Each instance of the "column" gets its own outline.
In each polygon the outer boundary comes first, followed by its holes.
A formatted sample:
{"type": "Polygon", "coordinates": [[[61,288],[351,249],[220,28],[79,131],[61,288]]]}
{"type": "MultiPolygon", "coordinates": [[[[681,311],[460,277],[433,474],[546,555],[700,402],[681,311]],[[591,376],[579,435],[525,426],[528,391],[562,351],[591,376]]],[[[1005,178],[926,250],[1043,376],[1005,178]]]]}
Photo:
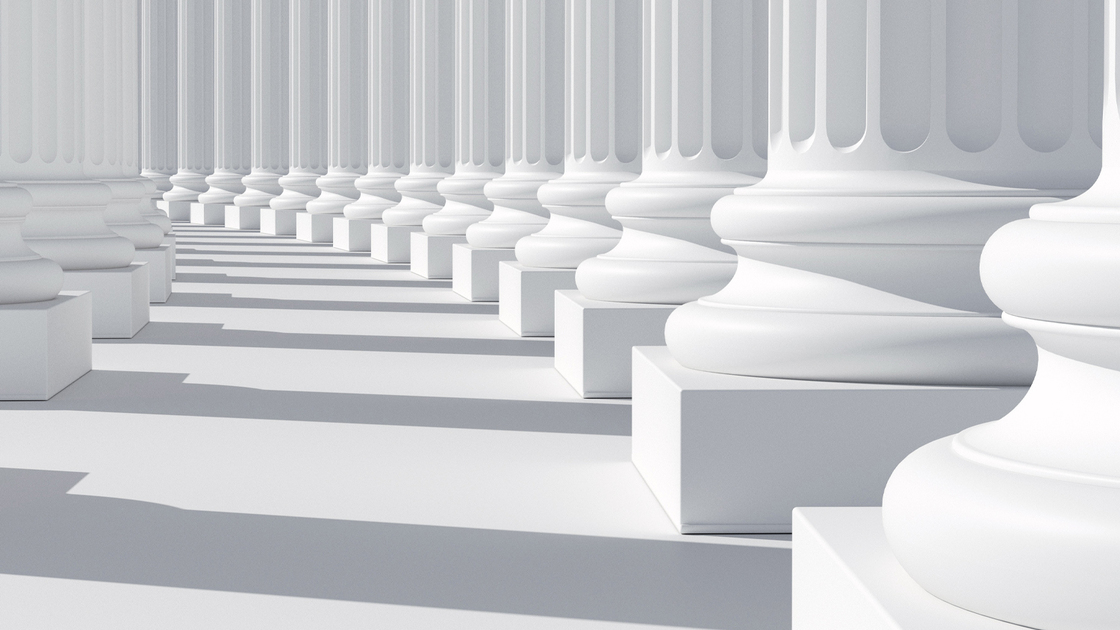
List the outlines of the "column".
{"type": "Polygon", "coordinates": [[[251,95],[253,85],[251,81],[251,4],[240,0],[214,0],[214,138],[214,172],[204,179],[208,187],[191,206],[191,223],[203,225],[225,225],[226,205],[233,205],[236,197],[246,190],[241,180],[250,172],[252,158],[251,143],[251,95]]]}
{"type": "Polygon", "coordinates": [[[563,174],[539,187],[537,198],[549,212],[548,224],[540,231],[517,241],[516,249],[517,264],[503,265],[505,284],[516,288],[500,290],[499,318],[521,335],[552,335],[554,330],[554,298],[556,290],[575,290],[575,268],[585,260],[613,249],[621,235],[621,225],[606,211],[605,196],[621,183],[633,180],[641,170],[642,114],[642,0],[568,0],[565,4],[567,27],[565,86],[565,161],[563,174]]]}
{"type": "Polygon", "coordinates": [[[373,0],[369,6],[367,69],[367,130],[368,171],[354,183],[361,197],[344,207],[344,217],[334,219],[334,247],[348,251],[370,251],[372,225],[379,222],[384,211],[398,204],[402,198],[394,184],[409,171],[409,51],[410,9],[408,0],[373,0]]]}
{"type": "MultiPolygon", "coordinates": [[[[883,496],[883,525],[891,551],[909,575],[937,599],[1009,624],[1051,630],[1112,627],[1120,617],[1120,474],[1116,454],[1120,450],[1117,411],[1120,406],[1120,312],[1116,282],[1120,267],[1120,124],[1117,33],[1120,17],[1115,0],[1106,3],[1106,72],[1096,63],[1092,77],[1104,76],[1103,168],[1095,184],[1083,195],[1064,202],[1035,205],[1027,218],[1003,226],[988,240],[979,263],[983,286],[1010,326],[1029,333],[1038,349],[1038,370],[1026,399],[1005,417],[930,443],[910,455],[894,472],[883,496]]],[[[1051,111],[1018,110],[1035,114],[1019,128],[1029,146],[1063,152],[1060,142],[1075,143],[1083,136],[1082,118],[1102,113],[1083,99],[1084,67],[1071,74],[1061,61],[1072,53],[1084,55],[1085,25],[1099,29],[1099,14],[1086,21],[1084,4],[1053,6],[1039,1],[1019,4],[1019,28],[1031,29],[1032,60],[1041,66],[1038,81],[1029,83],[1034,102],[1051,111]]]]}
{"type": "Polygon", "coordinates": [[[439,182],[436,188],[446,201],[442,208],[422,220],[423,232],[412,233],[411,271],[427,278],[450,278],[452,274],[451,248],[453,244],[466,242],[465,235],[467,227],[488,217],[494,206],[484,195],[484,186],[504,172],[505,9],[503,0],[457,0],[455,10],[455,168],[453,174],[439,182]]]}
{"type": "Polygon", "coordinates": [[[328,65],[327,46],[328,42],[327,3],[317,0],[289,0],[290,17],[289,60],[289,171],[278,180],[283,191],[261,213],[261,231],[267,234],[295,236],[296,230],[296,214],[306,209],[307,202],[317,197],[321,193],[315,181],[327,171],[327,87],[328,65]]]}
{"type": "MultiPolygon", "coordinates": [[[[779,521],[788,528],[791,508],[800,505],[876,505],[890,470],[910,451],[933,438],[1001,417],[1021,398],[1035,371],[1036,353],[1027,335],[1001,322],[998,309],[983,292],[978,271],[982,245],[1001,225],[1026,216],[1031,205],[1074,195],[1089,185],[1099,169],[1100,151],[1088,120],[1101,91],[1090,65],[1089,2],[1001,1],[902,3],[870,1],[845,3],[783,1],[772,14],[769,171],[762,182],[718,201],[711,217],[714,230],[739,254],[736,276],[722,291],[676,309],[665,326],[666,348],[638,348],[634,361],[635,410],[633,459],[661,498],[677,484],[700,489],[724,506],[719,522],[742,529],[779,521]],[[708,457],[703,472],[675,472],[663,439],[682,429],[692,439],[720,439],[722,457],[708,457]],[[765,485],[743,456],[759,443],[773,444],[765,485]],[[690,407],[668,414],[664,392],[676,385],[690,407]],[[753,430],[736,432],[745,409],[751,409],[753,430]],[[719,398],[722,412],[705,414],[700,408],[719,398]],[[754,499],[764,484],[770,500],[754,499]]],[[[675,517],[694,528],[718,517],[681,508],[675,517]]]]}
{"type": "Polygon", "coordinates": [[[205,178],[214,171],[214,0],[182,0],[178,3],[177,26],[177,96],[178,102],[177,173],[169,178],[173,188],[164,193],[161,207],[173,221],[190,221],[190,204],[197,201],[199,195],[209,189],[205,178]]]}
{"type": "Polygon", "coordinates": [[[605,207],[624,229],[620,240],[612,250],[581,262],[574,277],[579,294],[566,294],[556,305],[556,368],[585,396],[630,397],[631,347],[664,343],[664,321],[676,306],[719,289],[729,281],[735,270],[735,257],[712,230],[709,217],[712,205],[737,187],[756,183],[766,170],[765,89],[766,9],[763,1],[727,2],[708,0],[653,0],[645,4],[643,20],[643,124],[642,175],[608,192],[605,207]]]}
{"type": "Polygon", "coordinates": [[[327,172],[316,180],[316,185],[322,192],[317,198],[308,202],[305,213],[297,215],[297,239],[310,242],[333,242],[333,219],[343,214],[344,207],[360,196],[354,182],[367,170],[366,134],[367,100],[367,36],[369,3],[363,0],[330,0],[328,12],[329,33],[328,96],[328,151],[329,161],[327,172]]]}
{"type": "Polygon", "coordinates": [[[538,188],[562,174],[564,150],[564,3],[539,0],[506,0],[506,40],[505,173],[484,186],[484,193],[495,208],[487,218],[466,228],[466,243],[453,246],[453,290],[473,301],[498,301],[498,262],[515,260],[514,247],[520,239],[542,229],[547,222],[548,212],[537,199],[538,188]]]}
{"type": "Polygon", "coordinates": [[[85,8],[89,28],[84,41],[83,58],[85,65],[84,100],[84,140],[88,158],[84,172],[109,187],[112,197],[105,210],[104,219],[110,230],[131,241],[136,250],[134,261],[146,263],[149,284],[148,301],[165,302],[170,291],[174,258],[170,245],[163,246],[164,231],[141,214],[142,210],[151,208],[152,182],[140,176],[138,132],[139,111],[138,8],[137,0],[102,0],[85,8]]]}
{"type": "Polygon", "coordinates": [[[177,94],[176,90],[177,68],[177,9],[175,0],[140,0],[140,164],[142,176],[153,182],[152,201],[140,209],[147,219],[160,226],[166,236],[171,230],[171,223],[167,215],[155,208],[155,204],[171,187],[170,176],[176,173],[177,94]]]}
{"type": "MultiPolygon", "coordinates": [[[[78,189],[93,196],[92,209],[73,208],[75,233],[82,234],[82,227],[96,226],[97,202],[104,204],[110,196],[106,187],[91,181],[83,186],[80,162],[74,160],[81,144],[74,129],[62,123],[76,105],[72,100],[54,105],[59,94],[73,97],[77,82],[73,72],[76,54],[74,39],[82,27],[75,7],[68,5],[57,8],[26,0],[0,0],[0,110],[4,115],[4,124],[0,126],[0,348],[0,400],[46,400],[91,369],[91,293],[59,295],[65,277],[59,264],[32,251],[20,230],[31,211],[64,213],[68,210],[47,208],[51,179],[75,181],[57,191],[60,198],[78,189]],[[29,187],[17,186],[19,181],[32,183],[29,187]],[[34,198],[27,188],[37,191],[34,198]]],[[[109,232],[108,237],[114,241],[125,241],[109,232]]],[[[99,235],[108,232],[102,224],[99,235]]]]}
{"type": "Polygon", "coordinates": [[[252,48],[251,53],[251,152],[252,170],[242,180],[245,191],[234,198],[234,205],[226,207],[225,226],[234,229],[260,230],[260,210],[266,207],[283,192],[278,180],[288,172],[289,148],[288,128],[289,60],[289,26],[290,10],[288,0],[253,0],[251,7],[252,48]]]}
{"type": "Polygon", "coordinates": [[[455,117],[454,81],[455,65],[455,0],[416,0],[411,3],[410,28],[410,121],[409,144],[411,161],[407,174],[396,180],[394,187],[401,196],[399,203],[383,211],[381,224],[371,224],[371,256],[385,262],[406,263],[410,261],[411,233],[421,230],[423,218],[441,209],[445,201],[436,188],[440,182],[454,171],[455,117]]]}

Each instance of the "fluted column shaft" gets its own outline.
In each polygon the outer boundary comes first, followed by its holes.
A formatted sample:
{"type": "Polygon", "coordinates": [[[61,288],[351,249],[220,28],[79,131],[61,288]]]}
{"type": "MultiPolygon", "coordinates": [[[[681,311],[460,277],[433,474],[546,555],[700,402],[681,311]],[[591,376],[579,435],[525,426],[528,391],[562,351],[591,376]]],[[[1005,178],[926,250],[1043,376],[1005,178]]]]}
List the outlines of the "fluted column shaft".
{"type": "Polygon", "coordinates": [[[495,209],[486,219],[469,227],[466,233],[468,243],[474,247],[511,248],[522,238],[542,229],[548,220],[548,212],[537,199],[538,188],[562,174],[564,157],[564,4],[545,0],[506,0],[506,165],[504,174],[486,185],[484,191],[495,209]]]}
{"type": "Polygon", "coordinates": [[[765,93],[766,4],[762,0],[730,3],[707,0],[654,0],[646,4],[644,19],[644,139],[641,176],[609,192],[606,207],[623,226],[622,240],[609,252],[583,262],[577,270],[576,284],[588,298],[610,301],[679,304],[719,289],[733,276],[736,259],[712,230],[708,216],[715,201],[738,187],[756,183],[765,171],[765,109],[760,95],[765,93]]]}
{"type": "MultiPolygon", "coordinates": [[[[884,530],[896,558],[917,583],[944,601],[996,619],[1043,630],[1078,630],[1113,627],[1120,618],[1120,490],[1120,425],[1116,412],[1120,405],[1120,298],[1115,286],[1120,269],[1120,55],[1116,42],[1120,15],[1114,0],[1106,4],[1107,55],[1105,72],[1094,62],[1091,77],[1105,76],[1103,124],[1103,167],[1093,187],[1070,201],[1033,206],[1029,218],[1002,226],[987,242],[980,261],[980,273],[986,293],[1004,312],[1003,321],[1030,334],[1039,349],[1038,372],[1025,398],[1008,416],[924,446],[909,456],[893,473],[883,499],[884,530]]],[[[1087,16],[1084,4],[1021,3],[1019,24],[1037,28],[1031,35],[1049,40],[1068,37],[1074,46],[1046,46],[1043,59],[1063,49],[1098,54],[1100,15],[1087,16]]],[[[1068,83],[1084,79],[1056,71],[1034,89],[1044,89],[1054,104],[1084,106],[1082,99],[1069,97],[1068,83]]],[[[1059,121],[1042,115],[1026,128],[1044,138],[1059,121]]],[[[1079,113],[1100,113],[1095,102],[1079,113]]]]}
{"type": "Polygon", "coordinates": [[[438,211],[446,201],[437,190],[438,183],[454,171],[455,117],[454,83],[455,63],[455,0],[416,0],[411,3],[410,28],[410,129],[409,133],[410,161],[408,173],[395,181],[394,187],[401,196],[400,202],[382,213],[382,221],[389,226],[419,226],[425,217],[438,211]]]}
{"type": "Polygon", "coordinates": [[[199,196],[198,201],[207,204],[233,204],[235,197],[246,190],[241,180],[250,172],[252,162],[251,123],[252,102],[251,53],[252,32],[251,25],[251,4],[240,0],[214,0],[215,74],[214,102],[215,164],[214,172],[206,178],[207,190],[199,196]]]}
{"type": "Polygon", "coordinates": [[[1004,325],[980,285],[978,263],[982,244],[1001,225],[1024,216],[1033,203],[1074,194],[1088,185],[1099,166],[1099,148],[1092,138],[1089,113],[1101,90],[1088,64],[1089,47],[1087,3],[925,2],[909,5],[872,0],[839,4],[776,2],[772,32],[782,35],[772,43],[770,170],[762,183],[719,201],[713,214],[714,230],[739,253],[738,273],[725,290],[677,310],[667,323],[666,340],[675,358],[690,368],[735,374],[838,381],[962,385],[1025,385],[1035,372],[1035,352],[1026,336],[1004,325]]]}
{"type": "Polygon", "coordinates": [[[245,191],[234,199],[235,206],[268,207],[272,199],[281,194],[280,178],[287,173],[289,157],[288,117],[290,9],[288,0],[253,0],[251,8],[252,40],[251,63],[252,84],[251,105],[251,150],[252,170],[242,180],[245,191]]]}
{"type": "Polygon", "coordinates": [[[177,153],[177,10],[176,0],[142,0],[140,4],[141,17],[140,44],[141,66],[140,75],[141,121],[140,156],[141,174],[155,183],[159,198],[172,187],[169,177],[176,173],[177,153]]]}
{"type": "Polygon", "coordinates": [[[537,198],[549,214],[548,223],[541,231],[521,239],[516,246],[517,260],[526,266],[574,269],[584,260],[611,250],[621,237],[621,225],[606,211],[605,198],[608,192],[623,182],[633,180],[641,170],[641,139],[642,0],[567,0],[565,4],[567,27],[565,74],[566,131],[564,174],[539,187],[537,198]]]}
{"type": "Polygon", "coordinates": [[[368,171],[354,183],[361,197],[344,208],[344,215],[354,219],[380,219],[385,210],[398,204],[402,197],[395,187],[396,182],[409,171],[409,55],[410,9],[408,0],[372,0],[369,7],[367,77],[368,99],[368,119],[366,123],[368,158],[368,171]]]}
{"type": "Polygon", "coordinates": [[[177,55],[178,77],[177,81],[178,119],[177,148],[178,152],[177,171],[170,179],[173,188],[162,196],[165,201],[194,202],[208,187],[205,180],[214,170],[214,0],[181,0],[178,4],[177,27],[177,55]]]}
{"type": "Polygon", "coordinates": [[[317,180],[316,184],[322,192],[319,197],[307,203],[307,212],[314,214],[342,214],[345,206],[357,199],[359,194],[354,182],[367,171],[367,108],[368,16],[369,4],[364,0],[330,0],[328,16],[329,29],[328,104],[328,150],[329,162],[327,173],[317,180]]]}
{"type": "Polygon", "coordinates": [[[484,186],[504,172],[505,90],[505,8],[503,0],[456,0],[455,57],[455,169],[452,175],[439,182],[437,189],[447,202],[439,211],[423,219],[423,230],[429,234],[462,235],[468,226],[486,218],[494,207],[484,194],[484,186]]]}

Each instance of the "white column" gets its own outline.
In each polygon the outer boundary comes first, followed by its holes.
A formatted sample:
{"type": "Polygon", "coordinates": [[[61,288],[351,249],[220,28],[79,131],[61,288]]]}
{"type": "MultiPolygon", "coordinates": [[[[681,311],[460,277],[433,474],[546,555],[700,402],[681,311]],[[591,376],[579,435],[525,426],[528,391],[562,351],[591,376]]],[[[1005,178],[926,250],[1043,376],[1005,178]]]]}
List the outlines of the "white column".
{"type": "Polygon", "coordinates": [[[313,242],[331,242],[333,238],[333,217],[328,215],[342,215],[345,207],[360,196],[354,182],[367,170],[366,132],[367,114],[367,58],[368,2],[364,0],[330,0],[328,10],[329,35],[328,40],[328,171],[315,182],[322,192],[317,198],[308,202],[306,208],[308,215],[297,217],[297,238],[313,242]]]}
{"type": "Polygon", "coordinates": [[[140,72],[141,124],[141,174],[156,183],[157,199],[172,188],[170,177],[176,173],[177,93],[177,8],[175,0],[142,0],[140,4],[141,20],[140,39],[141,68],[140,72]]]}
{"type": "Polygon", "coordinates": [[[251,78],[251,4],[242,0],[214,0],[214,135],[214,172],[205,178],[208,189],[199,195],[197,203],[191,206],[191,223],[223,226],[225,222],[225,206],[233,204],[235,197],[246,191],[241,179],[249,174],[252,162],[251,139],[252,85],[251,78]]]}
{"type": "Polygon", "coordinates": [[[513,248],[521,238],[538,231],[548,222],[548,212],[537,199],[537,191],[545,183],[560,176],[563,170],[564,150],[564,4],[543,0],[506,0],[506,95],[505,118],[506,153],[505,173],[485,186],[484,193],[494,205],[494,210],[486,219],[467,228],[467,241],[471,246],[481,248],[513,248]]]}
{"type": "MultiPolygon", "coordinates": [[[[251,8],[252,49],[251,54],[251,172],[241,180],[245,191],[233,199],[237,208],[256,209],[268,206],[283,191],[278,180],[288,172],[289,148],[288,128],[289,60],[289,0],[253,0],[251,8]]],[[[259,227],[259,214],[246,209],[244,215],[236,213],[238,227],[251,229],[259,227]]]]}
{"type": "Polygon", "coordinates": [[[190,220],[190,203],[197,201],[199,194],[207,190],[206,178],[214,169],[214,0],[181,0],[178,4],[177,27],[177,98],[178,102],[177,173],[169,178],[173,188],[162,195],[171,220],[190,220]]]}
{"type": "Polygon", "coordinates": [[[567,0],[567,39],[565,88],[566,118],[566,149],[563,175],[541,186],[537,197],[550,214],[547,226],[542,230],[517,242],[517,260],[528,267],[574,269],[584,260],[612,249],[621,235],[621,225],[610,216],[605,207],[606,194],[620,184],[634,179],[641,170],[642,72],[642,0],[567,0]]]}
{"type": "Polygon", "coordinates": [[[437,189],[447,202],[439,211],[422,219],[424,232],[434,235],[465,235],[466,227],[488,217],[494,206],[485,196],[483,190],[486,184],[502,174],[504,169],[505,9],[503,0],[456,0],[455,47],[455,168],[453,174],[439,182],[437,189]]]}
{"type": "Polygon", "coordinates": [[[817,380],[934,385],[1026,385],[1034,373],[1034,351],[1025,335],[1004,325],[981,287],[977,264],[983,243],[1000,225],[1024,216],[1033,203],[1082,191],[1099,169],[1099,152],[1088,123],[1094,93],[1086,67],[1086,4],[972,2],[927,5],[926,9],[869,0],[839,4],[787,2],[776,6],[772,24],[783,36],[772,43],[770,166],[765,181],[719,201],[713,214],[714,229],[739,254],[737,276],[724,290],[678,309],[667,322],[666,341],[674,357],[687,368],[732,374],[817,380]]]}
{"type": "Polygon", "coordinates": [[[708,216],[715,201],[739,187],[754,183],[765,173],[765,109],[758,95],[765,92],[765,65],[759,62],[765,30],[754,17],[758,3],[731,3],[689,0],[654,0],[646,5],[644,55],[645,130],[641,177],[608,193],[607,210],[624,226],[622,239],[613,250],[580,264],[575,280],[583,296],[596,300],[667,304],[680,304],[722,288],[734,273],[735,258],[712,230],[708,216]]]}
{"type": "Polygon", "coordinates": [[[409,56],[410,9],[408,0],[372,0],[369,7],[367,96],[368,118],[366,122],[368,159],[368,172],[354,183],[361,197],[344,207],[344,213],[347,218],[360,219],[380,219],[385,210],[397,205],[402,199],[395,187],[396,182],[409,171],[409,122],[410,118],[409,79],[410,65],[409,56]]]}
{"type": "MultiPolygon", "coordinates": [[[[1120,124],[1117,33],[1120,17],[1115,0],[1106,4],[1107,45],[1103,126],[1103,169],[1094,187],[1070,201],[1033,206],[1029,218],[1001,227],[988,241],[980,261],[980,274],[989,296],[1004,312],[1003,321],[1032,335],[1039,351],[1038,371],[1026,399],[1006,417],[924,446],[899,465],[886,488],[882,507],[886,536],[901,566],[925,589],[942,600],[980,614],[1027,627],[1060,630],[1114,627],[1120,618],[1120,462],[1115,455],[1120,451],[1120,303],[1115,285],[1120,269],[1120,124]]],[[[1086,21],[1083,3],[1019,3],[1019,29],[1029,28],[1032,58],[1041,76],[1027,85],[1038,103],[1057,109],[1037,112],[1021,130],[1038,148],[1064,152],[1057,144],[1072,133],[1067,143],[1082,135],[1082,116],[1101,113],[1094,106],[1084,107],[1082,76],[1066,73],[1062,61],[1075,50],[1082,55],[1086,24],[1098,29],[1099,19],[1086,21]]]]}
{"type": "MultiPolygon", "coordinates": [[[[290,170],[278,181],[284,192],[270,201],[271,208],[281,213],[304,210],[308,201],[317,197],[320,192],[314,181],[326,173],[328,140],[327,127],[328,64],[327,47],[328,41],[327,4],[319,0],[290,0],[289,83],[289,126],[290,170]]],[[[273,228],[288,227],[278,232],[274,229],[271,233],[295,234],[294,214],[285,226],[276,218],[273,228]]],[[[262,223],[262,231],[268,231],[267,226],[262,223]]]]}

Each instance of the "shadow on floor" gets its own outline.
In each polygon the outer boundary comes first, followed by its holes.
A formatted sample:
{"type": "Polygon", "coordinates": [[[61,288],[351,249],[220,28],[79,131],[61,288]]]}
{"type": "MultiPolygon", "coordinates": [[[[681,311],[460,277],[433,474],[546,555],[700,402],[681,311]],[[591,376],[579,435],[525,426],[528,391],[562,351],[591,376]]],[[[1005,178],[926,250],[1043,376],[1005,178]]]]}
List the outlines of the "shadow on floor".
{"type": "Polygon", "coordinates": [[[162,306],[258,309],[279,310],[309,310],[391,312],[448,313],[487,314],[498,315],[498,303],[473,303],[469,302],[453,303],[383,302],[312,300],[294,300],[234,297],[230,294],[174,292],[162,306]]]}
{"type": "Polygon", "coordinates": [[[403,267],[396,264],[376,263],[372,262],[364,264],[326,264],[318,262],[306,262],[286,263],[264,262],[230,261],[219,261],[212,259],[195,259],[176,257],[176,267],[249,267],[272,268],[331,269],[357,269],[398,270],[403,267]]]}
{"type": "Polygon", "coordinates": [[[631,409],[630,405],[587,402],[554,402],[286,391],[227,386],[185,383],[186,374],[93,370],[46,402],[0,402],[0,410],[66,410],[341,423],[502,430],[603,435],[631,435],[631,409]]]}
{"type": "Polygon", "coordinates": [[[150,322],[131,339],[98,339],[96,344],[128,344],[132,343],[202,346],[247,347],[357,351],[457,354],[475,355],[552,357],[554,344],[552,338],[482,339],[325,334],[283,333],[262,331],[226,329],[222,324],[209,324],[166,322],[150,322]]]}
{"type": "Polygon", "coordinates": [[[362,279],[306,278],[231,276],[227,274],[177,271],[176,282],[238,284],[291,285],[326,286],[350,286],[359,287],[364,286],[381,287],[418,288],[443,288],[450,289],[452,285],[451,281],[443,280],[384,280],[362,279]]]}
{"type": "Polygon", "coordinates": [[[790,627],[790,551],[781,549],[610,538],[184,510],[140,501],[66,494],[85,474],[0,468],[0,565],[0,572],[9,574],[428,607],[720,629],[745,628],[777,630],[790,627]]]}
{"type": "MultiPolygon", "coordinates": [[[[368,253],[348,252],[339,250],[327,251],[320,249],[305,252],[297,251],[241,251],[222,249],[223,245],[216,244],[206,249],[176,245],[176,254],[187,253],[194,255],[251,256],[322,256],[360,258],[370,259],[374,264],[385,264],[372,259],[368,253]]],[[[401,264],[394,267],[407,270],[409,266],[401,264]]],[[[249,247],[263,245],[258,243],[245,243],[249,247]]],[[[237,243],[236,248],[242,245],[237,243]]]]}

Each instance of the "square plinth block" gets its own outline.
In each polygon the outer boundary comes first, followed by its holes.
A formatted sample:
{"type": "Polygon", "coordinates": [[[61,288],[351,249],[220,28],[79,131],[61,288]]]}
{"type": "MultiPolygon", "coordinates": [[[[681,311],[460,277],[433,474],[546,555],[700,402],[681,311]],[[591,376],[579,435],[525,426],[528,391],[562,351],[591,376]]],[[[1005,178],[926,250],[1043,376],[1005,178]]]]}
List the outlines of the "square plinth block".
{"type": "Polygon", "coordinates": [[[333,220],[333,246],[338,249],[351,252],[370,252],[371,226],[376,220],[370,219],[353,219],[335,216],[333,220]]]}
{"type": "Polygon", "coordinates": [[[499,319],[521,336],[554,336],[555,292],[559,290],[572,290],[576,289],[574,269],[528,268],[516,262],[500,262],[499,267],[499,319]]]}
{"type": "Polygon", "coordinates": [[[92,295],[92,338],[131,338],[149,322],[149,269],[146,263],[134,263],[129,266],[116,269],[65,271],[63,289],[69,291],[90,291],[92,295]]]}
{"type": "Polygon", "coordinates": [[[281,236],[294,236],[296,233],[296,215],[300,212],[296,210],[266,208],[262,208],[260,215],[260,233],[281,236]]]}
{"type": "Polygon", "coordinates": [[[190,223],[195,225],[220,226],[225,226],[225,204],[209,204],[197,202],[190,203],[190,223]]]}
{"type": "Polygon", "coordinates": [[[0,400],[47,400],[92,369],[92,295],[88,292],[65,291],[52,300],[27,304],[0,305],[0,400]]]}
{"type": "Polygon", "coordinates": [[[452,248],[452,288],[454,292],[474,302],[496,302],[499,297],[498,264],[503,261],[515,261],[516,257],[514,249],[478,248],[465,244],[455,244],[452,248]]]}
{"type": "Polygon", "coordinates": [[[261,207],[257,206],[246,206],[226,205],[224,224],[227,229],[231,229],[251,231],[259,231],[261,219],[261,207]]]}
{"type": "Polygon", "coordinates": [[[411,234],[422,230],[422,226],[389,226],[378,222],[370,225],[371,238],[370,245],[371,257],[376,260],[388,263],[409,263],[411,259],[411,234]]]}
{"type": "Polygon", "coordinates": [[[452,245],[467,243],[464,235],[433,235],[418,231],[410,234],[411,243],[411,271],[427,279],[452,279],[452,245]]]}
{"type": "Polygon", "coordinates": [[[175,258],[174,245],[162,244],[158,248],[136,250],[134,261],[147,264],[149,277],[149,297],[150,303],[165,303],[172,292],[172,281],[174,276],[175,258]]]}
{"type": "Polygon", "coordinates": [[[554,363],[556,370],[585,398],[630,398],[632,349],[635,345],[660,345],[665,343],[664,329],[667,318],[677,306],[606,302],[587,299],[576,290],[555,291],[555,325],[554,363]]]}
{"type": "Polygon", "coordinates": [[[884,385],[760,378],[702,372],[681,366],[664,346],[633,348],[632,461],[681,533],[790,533],[792,508],[799,506],[879,506],[885,484],[897,464],[918,447],[977,424],[997,420],[1013,409],[1026,393],[1027,387],[967,387],[884,385]]]}
{"type": "Polygon", "coordinates": [[[1022,626],[1001,621],[970,612],[941,600],[928,593],[907,574],[889,549],[882,525],[882,509],[877,507],[818,507],[795,509],[793,518],[792,630],[1024,630],[1022,626]]]}
{"type": "Polygon", "coordinates": [[[313,243],[333,243],[333,219],[339,215],[327,214],[313,214],[301,211],[296,214],[296,240],[313,243]]]}
{"type": "Polygon", "coordinates": [[[176,201],[156,200],[156,208],[166,214],[170,220],[183,222],[190,221],[191,215],[191,202],[187,201],[176,201]]]}
{"type": "Polygon", "coordinates": [[[172,262],[171,269],[171,277],[173,281],[175,278],[175,271],[176,271],[174,262],[176,259],[176,237],[174,233],[172,233],[164,236],[161,246],[167,246],[171,253],[172,262]]]}

